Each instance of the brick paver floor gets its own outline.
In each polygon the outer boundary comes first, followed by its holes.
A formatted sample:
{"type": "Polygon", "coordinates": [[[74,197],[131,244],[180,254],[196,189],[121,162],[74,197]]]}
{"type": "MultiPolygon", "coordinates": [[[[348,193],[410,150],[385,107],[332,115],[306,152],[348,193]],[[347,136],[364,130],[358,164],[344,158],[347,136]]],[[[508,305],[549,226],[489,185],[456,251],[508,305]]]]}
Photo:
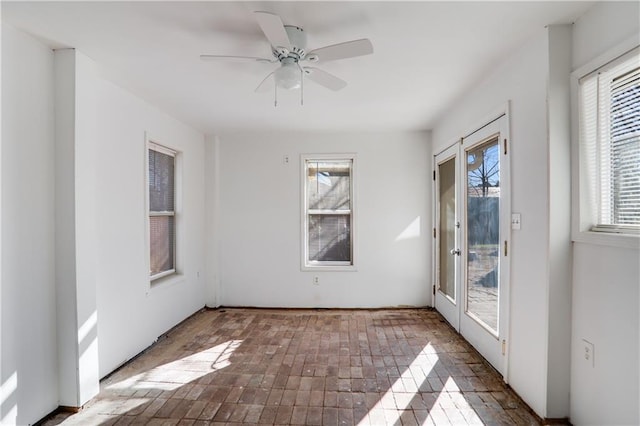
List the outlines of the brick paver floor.
{"type": "Polygon", "coordinates": [[[502,381],[497,373],[457,334],[446,324],[438,313],[427,309],[375,310],[301,310],[227,309],[203,310],[172,330],[144,353],[101,382],[101,393],[75,415],[57,414],[44,424],[87,425],[193,425],[246,423],[320,425],[394,425],[539,424],[538,420],[502,381]]]}

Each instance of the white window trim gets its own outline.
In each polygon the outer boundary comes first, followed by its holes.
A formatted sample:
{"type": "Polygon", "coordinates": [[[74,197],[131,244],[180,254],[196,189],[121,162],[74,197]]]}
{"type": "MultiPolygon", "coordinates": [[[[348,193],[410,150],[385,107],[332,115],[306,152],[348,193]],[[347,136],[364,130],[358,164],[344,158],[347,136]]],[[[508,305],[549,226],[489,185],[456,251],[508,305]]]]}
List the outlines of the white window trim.
{"type": "Polygon", "coordinates": [[[145,131],[144,156],[144,192],[145,196],[144,211],[145,235],[145,269],[148,279],[147,296],[149,290],[175,284],[183,281],[184,277],[180,270],[182,254],[181,233],[182,189],[182,156],[180,151],[170,148],[165,145],[158,143],[156,138],[150,136],[145,131]],[[174,165],[174,202],[175,204],[173,213],[175,228],[174,251],[174,268],[151,276],[147,274],[150,269],[150,216],[159,216],[166,215],[169,213],[159,212],[150,213],[149,184],[149,148],[165,154],[173,156],[175,160],[174,165]]]}
{"type": "Polygon", "coordinates": [[[572,133],[572,202],[572,241],[580,243],[593,244],[625,248],[640,249],[640,234],[629,232],[625,234],[622,228],[613,229],[605,227],[596,227],[597,212],[593,211],[588,202],[588,180],[587,172],[580,166],[584,160],[583,147],[585,142],[580,140],[579,136],[580,90],[580,80],[634,49],[638,47],[638,40],[636,36],[630,38],[572,72],[570,80],[571,87],[572,133]]]}
{"type": "Polygon", "coordinates": [[[357,180],[357,155],[354,153],[328,153],[323,154],[302,154],[300,163],[301,205],[301,271],[357,271],[357,215],[356,190],[357,180]],[[349,265],[344,262],[326,262],[308,261],[308,218],[306,206],[307,199],[306,188],[306,162],[309,160],[351,160],[351,191],[350,196],[351,210],[351,253],[352,257],[349,265]]]}

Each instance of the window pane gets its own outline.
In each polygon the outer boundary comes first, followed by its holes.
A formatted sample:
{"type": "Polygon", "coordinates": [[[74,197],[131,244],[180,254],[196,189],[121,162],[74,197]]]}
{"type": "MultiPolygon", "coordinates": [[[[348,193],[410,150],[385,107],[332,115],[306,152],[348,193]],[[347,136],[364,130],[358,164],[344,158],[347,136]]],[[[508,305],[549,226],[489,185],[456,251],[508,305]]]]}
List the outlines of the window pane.
{"type": "Polygon", "coordinates": [[[149,193],[150,211],[174,211],[175,207],[174,202],[174,159],[175,157],[149,149],[149,193]]]}
{"type": "Polygon", "coordinates": [[[350,236],[351,228],[351,215],[309,215],[308,243],[309,257],[309,261],[338,261],[351,262],[351,240],[350,236]]]}
{"type": "Polygon", "coordinates": [[[615,79],[612,84],[611,103],[611,136],[611,190],[612,220],[614,225],[640,225],[640,69],[636,69],[615,79]]]}
{"type": "Polygon", "coordinates": [[[499,233],[500,181],[499,142],[497,138],[468,152],[467,153],[467,283],[467,310],[491,329],[497,332],[498,323],[499,267],[499,233]]]}
{"type": "Polygon", "coordinates": [[[455,162],[455,157],[439,165],[440,187],[439,186],[440,201],[440,214],[439,233],[440,237],[439,270],[439,289],[454,300],[456,300],[455,289],[455,256],[450,254],[452,249],[456,249],[455,230],[456,209],[455,196],[455,175],[456,171],[455,162]]]}
{"type": "Polygon", "coordinates": [[[351,161],[344,161],[340,162],[308,162],[307,185],[308,208],[312,210],[350,210],[351,161]]]}
{"type": "Polygon", "coordinates": [[[173,216],[150,216],[150,275],[152,276],[165,271],[175,269],[174,261],[175,219],[173,216]]]}
{"type": "Polygon", "coordinates": [[[612,148],[613,174],[612,178],[613,188],[613,217],[615,225],[640,225],[640,137],[635,137],[620,143],[614,144],[612,148]]]}

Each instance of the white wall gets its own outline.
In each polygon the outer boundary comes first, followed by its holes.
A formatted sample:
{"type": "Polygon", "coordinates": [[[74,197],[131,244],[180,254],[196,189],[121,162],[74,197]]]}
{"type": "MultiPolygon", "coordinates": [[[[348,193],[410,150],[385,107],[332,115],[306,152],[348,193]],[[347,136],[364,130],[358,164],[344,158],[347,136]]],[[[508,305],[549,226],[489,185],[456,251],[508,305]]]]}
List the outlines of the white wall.
{"type": "Polygon", "coordinates": [[[428,154],[429,133],[347,134],[326,134],[257,133],[220,135],[219,159],[220,167],[220,227],[219,231],[221,304],[270,307],[341,307],[424,306],[431,303],[430,244],[431,223],[429,202],[431,182],[428,154]],[[317,272],[301,271],[301,183],[300,154],[357,152],[356,198],[357,243],[358,249],[357,272],[317,272]],[[318,287],[311,283],[315,274],[321,279],[318,287]],[[290,164],[283,164],[283,155],[290,156],[290,164]],[[407,238],[400,237],[407,230],[407,238]]]}
{"type": "MultiPolygon", "coordinates": [[[[573,424],[580,425],[633,425],[640,424],[640,289],[640,252],[636,249],[612,247],[576,241],[574,245],[573,266],[571,403],[570,417],[573,424]],[[591,367],[583,358],[582,338],[594,343],[595,366],[591,367]]],[[[575,23],[573,35],[573,70],[591,61],[630,37],[636,37],[640,45],[640,4],[636,2],[614,3],[598,3],[575,23]]]]}
{"type": "Polygon", "coordinates": [[[161,334],[205,305],[205,172],[205,142],[202,134],[165,114],[114,84],[93,74],[90,86],[97,100],[95,128],[87,130],[95,140],[97,148],[95,189],[96,195],[96,265],[98,332],[100,371],[101,378],[152,343],[161,334]],[[149,287],[146,234],[145,185],[145,131],[153,141],[179,151],[181,183],[177,189],[181,207],[178,211],[178,278],[149,287]]]}
{"type": "Polygon", "coordinates": [[[510,312],[511,328],[508,346],[509,356],[509,368],[506,374],[512,387],[540,416],[546,417],[547,331],[546,327],[548,279],[547,261],[548,243],[548,152],[546,118],[546,103],[548,60],[548,38],[546,29],[540,29],[530,40],[494,69],[492,73],[441,119],[433,131],[433,153],[437,153],[481,124],[486,115],[510,100],[511,199],[513,212],[521,213],[521,230],[511,232],[511,305],[510,312]]]}
{"type": "Polygon", "coordinates": [[[574,243],[573,317],[571,387],[571,422],[576,425],[636,425],[640,423],[638,408],[640,403],[639,380],[639,365],[640,355],[638,338],[640,269],[638,251],[625,248],[616,248],[580,243],[574,243]],[[582,338],[594,344],[594,368],[585,360],[581,342],[582,338]]]}
{"type": "Polygon", "coordinates": [[[636,37],[640,43],[640,21],[638,17],[640,13],[640,5],[633,1],[613,1],[598,3],[577,20],[574,25],[573,38],[572,61],[573,69],[579,68],[616,45],[631,37],[636,37]]]}
{"type": "Polygon", "coordinates": [[[58,407],[58,390],[56,340],[56,313],[54,241],[54,138],[53,105],[54,101],[53,52],[29,36],[3,23],[2,30],[2,245],[2,359],[0,380],[2,385],[0,424],[25,424],[34,422],[58,407]]]}
{"type": "Polygon", "coordinates": [[[2,25],[2,105],[3,109],[2,214],[2,404],[0,415],[3,424],[32,424],[59,406],[86,402],[97,388],[97,380],[149,345],[161,334],[205,305],[205,292],[205,142],[202,134],[170,117],[112,83],[101,78],[96,64],[81,53],[70,51],[60,55],[59,67],[54,67],[54,53],[44,45],[10,26],[2,25]],[[178,149],[181,172],[178,219],[179,276],[150,288],[148,278],[145,197],[145,131],[156,141],[178,149]],[[58,362],[59,335],[78,347],[62,351],[64,368],[58,362]],[[73,221],[56,223],[54,211],[70,213],[73,221]],[[63,401],[58,387],[63,375],[69,386],[60,386],[66,395],[63,401]],[[56,300],[63,300],[59,307],[65,315],[56,313],[56,300]],[[61,109],[53,113],[56,100],[61,109]],[[53,123],[56,115],[63,121],[53,123]]]}

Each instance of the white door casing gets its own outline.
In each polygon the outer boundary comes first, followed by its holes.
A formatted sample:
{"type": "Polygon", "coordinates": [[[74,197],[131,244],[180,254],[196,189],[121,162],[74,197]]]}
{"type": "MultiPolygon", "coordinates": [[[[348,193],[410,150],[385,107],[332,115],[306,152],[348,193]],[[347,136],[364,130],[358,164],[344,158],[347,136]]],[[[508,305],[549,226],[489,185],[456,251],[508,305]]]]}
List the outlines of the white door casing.
{"type": "Polygon", "coordinates": [[[510,197],[509,142],[507,109],[495,118],[434,157],[435,182],[434,187],[434,259],[435,307],[454,328],[468,341],[508,380],[509,287],[510,197]],[[451,249],[450,223],[441,215],[448,209],[442,206],[442,201],[452,203],[440,192],[446,192],[449,185],[446,181],[447,161],[455,163],[455,221],[454,240],[456,247],[451,249]],[[441,281],[452,272],[442,270],[447,264],[441,261],[449,250],[453,250],[455,285],[454,297],[447,293],[441,281]]]}

